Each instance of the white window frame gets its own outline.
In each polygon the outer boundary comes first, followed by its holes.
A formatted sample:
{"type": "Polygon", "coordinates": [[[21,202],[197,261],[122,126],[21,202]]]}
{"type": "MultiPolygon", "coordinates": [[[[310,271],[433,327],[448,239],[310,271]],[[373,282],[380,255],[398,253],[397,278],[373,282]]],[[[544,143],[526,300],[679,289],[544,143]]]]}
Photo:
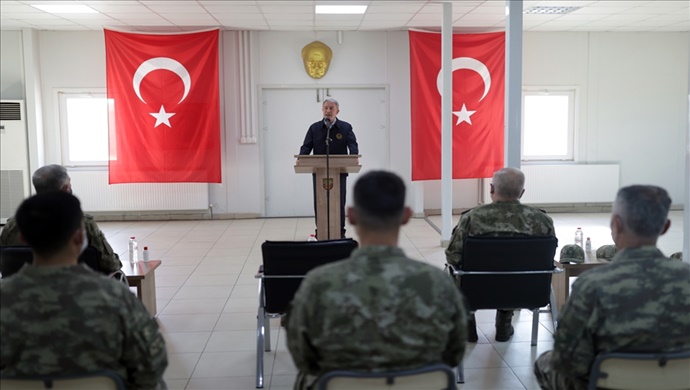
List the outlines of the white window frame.
{"type": "Polygon", "coordinates": [[[578,88],[573,86],[549,87],[535,87],[523,87],[522,92],[522,128],[523,134],[521,137],[521,161],[526,162],[565,161],[575,162],[576,158],[577,122],[578,112],[578,88]],[[568,96],[569,100],[568,115],[567,152],[563,155],[531,155],[526,157],[524,154],[524,145],[525,139],[524,135],[525,123],[525,96],[537,96],[539,95],[568,96]]]}
{"type": "MultiPolygon", "coordinates": [[[[107,98],[106,89],[102,88],[76,89],[71,89],[63,88],[56,91],[57,112],[58,116],[61,145],[62,161],[62,165],[68,167],[92,167],[107,168],[108,164],[108,160],[100,161],[74,161],[70,159],[69,143],[68,122],[67,114],[66,99],[78,97],[87,97],[91,98],[95,97],[102,98],[107,98]]],[[[106,122],[106,132],[108,128],[108,124],[106,122]]]]}

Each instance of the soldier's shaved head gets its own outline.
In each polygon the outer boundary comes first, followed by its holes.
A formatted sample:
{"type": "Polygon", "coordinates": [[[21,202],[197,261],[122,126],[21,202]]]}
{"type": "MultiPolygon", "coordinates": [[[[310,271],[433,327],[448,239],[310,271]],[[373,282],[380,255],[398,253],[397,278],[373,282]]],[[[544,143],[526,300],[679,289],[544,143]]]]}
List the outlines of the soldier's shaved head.
{"type": "Polygon", "coordinates": [[[32,177],[32,181],[37,193],[40,193],[50,191],[62,191],[66,185],[70,184],[70,178],[66,170],[63,166],[55,164],[47,165],[40,168],[35,171],[32,177]]]}
{"type": "Polygon", "coordinates": [[[518,168],[506,167],[494,173],[492,181],[495,193],[504,200],[518,200],[522,194],[524,188],[525,178],[524,174],[518,168]]]}
{"type": "Polygon", "coordinates": [[[648,185],[633,185],[619,189],[613,208],[613,214],[619,216],[624,226],[638,236],[648,238],[655,238],[662,234],[668,220],[668,214],[671,203],[671,199],[665,189],[656,186],[648,185]]]}
{"type": "Polygon", "coordinates": [[[360,177],[354,185],[354,208],[357,213],[358,224],[367,229],[376,231],[393,229],[397,231],[402,222],[406,189],[402,180],[394,173],[383,171],[371,171],[360,177]]]}

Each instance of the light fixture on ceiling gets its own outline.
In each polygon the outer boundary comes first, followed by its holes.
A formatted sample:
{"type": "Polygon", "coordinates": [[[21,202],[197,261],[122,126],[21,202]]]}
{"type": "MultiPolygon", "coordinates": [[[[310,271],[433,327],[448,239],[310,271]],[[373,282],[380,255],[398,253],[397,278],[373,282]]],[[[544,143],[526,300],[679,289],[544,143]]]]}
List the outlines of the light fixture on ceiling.
{"type": "Polygon", "coordinates": [[[562,6],[533,6],[523,11],[524,14],[567,14],[576,10],[580,9],[582,7],[562,6]]]}
{"type": "Polygon", "coordinates": [[[365,14],[368,5],[315,5],[315,13],[318,14],[365,14]]]}
{"type": "Polygon", "coordinates": [[[32,4],[31,6],[46,12],[54,14],[72,14],[95,13],[99,13],[98,11],[92,8],[85,5],[79,4],[49,4],[34,5],[32,4]]]}

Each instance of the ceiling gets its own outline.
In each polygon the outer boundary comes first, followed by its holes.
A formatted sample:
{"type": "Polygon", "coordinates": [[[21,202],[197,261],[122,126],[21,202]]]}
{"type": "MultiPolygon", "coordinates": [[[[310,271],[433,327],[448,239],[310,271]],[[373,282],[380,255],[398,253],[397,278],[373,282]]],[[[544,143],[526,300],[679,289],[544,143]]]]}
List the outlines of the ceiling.
{"type": "MultiPolygon", "coordinates": [[[[80,0],[24,1],[0,0],[0,29],[5,30],[32,28],[43,30],[101,30],[104,26],[130,31],[180,31],[214,27],[230,30],[309,31],[350,31],[438,29],[441,24],[442,7],[440,1],[395,1],[383,0],[361,1],[278,1],[181,0],[177,1],[145,0],[80,0]],[[362,15],[315,15],[315,4],[344,4],[368,4],[366,12],[362,15]],[[42,4],[84,4],[99,12],[87,14],[51,14],[30,6],[42,4]]],[[[626,1],[622,0],[606,1],[534,1],[524,0],[523,9],[535,6],[573,6],[582,8],[565,15],[541,14],[523,14],[523,29],[528,31],[690,31],[690,0],[626,1]]],[[[504,30],[505,26],[505,0],[457,0],[453,2],[453,24],[456,31],[472,32],[504,30]]]]}

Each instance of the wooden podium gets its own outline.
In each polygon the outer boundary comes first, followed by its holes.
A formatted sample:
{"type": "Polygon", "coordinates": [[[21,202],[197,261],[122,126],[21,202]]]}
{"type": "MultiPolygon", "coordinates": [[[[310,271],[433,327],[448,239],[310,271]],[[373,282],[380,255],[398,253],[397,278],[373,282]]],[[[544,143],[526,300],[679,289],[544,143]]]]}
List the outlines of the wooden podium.
{"type": "Polygon", "coordinates": [[[316,192],[317,228],[317,239],[320,241],[328,239],[341,239],[340,188],[340,173],[356,173],[360,171],[361,167],[359,163],[359,159],[362,155],[330,155],[329,160],[329,171],[330,181],[327,181],[326,155],[295,155],[296,161],[294,168],[296,173],[300,174],[307,173],[316,175],[316,192]],[[327,197],[327,191],[330,191],[330,235],[328,238],[327,197]]]}

